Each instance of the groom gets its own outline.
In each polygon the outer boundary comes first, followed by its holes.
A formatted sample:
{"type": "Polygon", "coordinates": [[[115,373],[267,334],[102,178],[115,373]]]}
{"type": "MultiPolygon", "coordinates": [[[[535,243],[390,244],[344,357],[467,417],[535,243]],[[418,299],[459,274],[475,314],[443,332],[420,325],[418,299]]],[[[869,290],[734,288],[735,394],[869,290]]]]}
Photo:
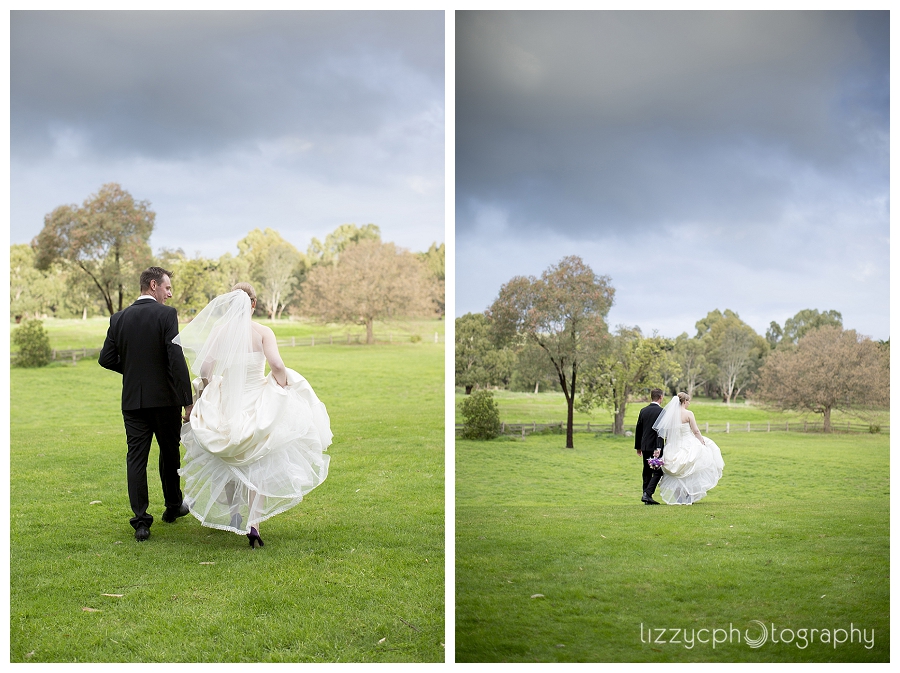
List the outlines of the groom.
{"type": "Polygon", "coordinates": [[[180,465],[180,437],[181,421],[189,418],[192,401],[192,389],[189,375],[182,349],[171,341],[178,333],[177,311],[164,303],[172,297],[170,272],[158,267],[151,267],[140,274],[141,295],[132,305],[111,316],[107,336],[99,357],[99,365],[123,375],[122,408],[128,448],[126,461],[129,499],[134,516],[130,521],[137,541],[144,541],[149,538],[153,517],[147,511],[149,504],[147,469],[152,437],[156,436],[159,452],[159,470],[166,509],[162,516],[163,521],[170,523],[190,512],[183,499],[178,472],[180,465]]]}
{"type": "Polygon", "coordinates": [[[638,456],[642,456],[643,468],[643,489],[641,501],[648,505],[657,505],[661,503],[651,498],[662,475],[662,470],[650,467],[646,460],[652,457],[656,448],[660,449],[660,457],[662,456],[663,446],[663,441],[652,427],[662,411],[661,403],[664,392],[660,389],[655,388],[651,390],[651,403],[640,411],[635,432],[635,448],[638,456]]]}

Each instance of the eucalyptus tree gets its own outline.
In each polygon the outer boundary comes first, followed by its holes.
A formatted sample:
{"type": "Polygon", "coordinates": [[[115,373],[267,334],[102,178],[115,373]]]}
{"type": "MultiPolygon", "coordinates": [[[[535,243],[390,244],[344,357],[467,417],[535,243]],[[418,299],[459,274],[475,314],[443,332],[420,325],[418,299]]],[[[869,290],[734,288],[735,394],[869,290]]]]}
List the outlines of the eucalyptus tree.
{"type": "Polygon", "coordinates": [[[519,276],[513,278],[501,287],[499,295],[487,312],[500,339],[506,341],[531,342],[539,346],[553,365],[567,404],[566,448],[574,448],[573,439],[574,406],[580,370],[597,356],[608,333],[606,317],[614,301],[614,291],[608,276],[599,276],[578,256],[568,256],[544,271],[539,278],[519,276]]]}
{"type": "Polygon", "coordinates": [[[45,216],[43,229],[32,242],[36,255],[36,268],[47,271],[55,262],[61,262],[87,275],[101,297],[110,315],[124,307],[125,299],[137,294],[139,274],[153,259],[148,241],[154,228],[155,216],[148,201],[137,201],[117,183],[109,183],[102,186],[98,192],[88,197],[80,207],[75,205],[61,205],[45,216]]]}

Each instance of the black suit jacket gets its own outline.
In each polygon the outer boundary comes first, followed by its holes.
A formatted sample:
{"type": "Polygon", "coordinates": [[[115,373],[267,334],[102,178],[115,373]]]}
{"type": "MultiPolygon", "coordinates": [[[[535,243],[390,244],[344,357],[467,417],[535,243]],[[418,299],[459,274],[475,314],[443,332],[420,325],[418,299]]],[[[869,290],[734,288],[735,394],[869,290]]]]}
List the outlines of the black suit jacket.
{"type": "Polygon", "coordinates": [[[177,311],[150,298],[138,300],[130,306],[111,316],[108,333],[99,357],[99,365],[123,375],[122,410],[158,407],[187,406],[192,403],[192,390],[189,373],[181,347],[171,341],[178,333],[177,311]]]}
{"type": "Polygon", "coordinates": [[[663,441],[652,427],[654,423],[662,412],[662,407],[656,403],[652,403],[640,410],[635,432],[635,449],[640,450],[647,455],[651,454],[657,448],[663,448],[663,441]]]}

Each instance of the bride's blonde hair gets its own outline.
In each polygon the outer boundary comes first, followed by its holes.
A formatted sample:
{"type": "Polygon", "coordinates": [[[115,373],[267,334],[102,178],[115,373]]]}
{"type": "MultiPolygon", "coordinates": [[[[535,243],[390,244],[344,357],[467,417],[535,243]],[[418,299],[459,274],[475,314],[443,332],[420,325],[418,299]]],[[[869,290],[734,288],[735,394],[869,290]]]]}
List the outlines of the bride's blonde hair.
{"type": "Polygon", "coordinates": [[[677,396],[680,402],[681,406],[683,406],[688,402],[691,400],[691,396],[684,392],[679,392],[677,396]]]}

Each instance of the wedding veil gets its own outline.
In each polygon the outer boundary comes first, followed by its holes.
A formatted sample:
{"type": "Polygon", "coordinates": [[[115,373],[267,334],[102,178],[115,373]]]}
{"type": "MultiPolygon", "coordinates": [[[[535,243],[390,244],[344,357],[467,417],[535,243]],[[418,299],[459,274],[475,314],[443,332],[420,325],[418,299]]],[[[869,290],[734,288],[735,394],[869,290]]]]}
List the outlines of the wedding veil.
{"type": "Polygon", "coordinates": [[[230,424],[234,422],[239,426],[240,420],[241,399],[251,355],[252,334],[251,321],[251,301],[249,295],[242,290],[237,290],[216,297],[173,339],[173,343],[179,344],[182,348],[192,371],[203,383],[198,386],[198,394],[204,386],[216,384],[221,386],[220,399],[223,408],[221,418],[230,424]]]}
{"type": "Polygon", "coordinates": [[[665,439],[672,437],[682,424],[681,417],[681,402],[676,394],[665,407],[652,426],[659,436],[665,439]]]}

